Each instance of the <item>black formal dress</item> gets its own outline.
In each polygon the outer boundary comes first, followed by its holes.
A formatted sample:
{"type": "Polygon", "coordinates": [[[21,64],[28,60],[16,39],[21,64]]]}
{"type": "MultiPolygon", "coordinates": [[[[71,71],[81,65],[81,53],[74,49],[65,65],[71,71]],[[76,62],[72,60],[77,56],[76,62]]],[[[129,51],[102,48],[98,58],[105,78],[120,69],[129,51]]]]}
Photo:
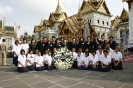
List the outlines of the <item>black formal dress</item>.
{"type": "Polygon", "coordinates": [[[85,52],[85,43],[83,42],[79,42],[78,45],[78,49],[81,48],[82,48],[82,52],[85,52]]]}
{"type": "Polygon", "coordinates": [[[63,48],[64,47],[70,50],[70,47],[69,43],[65,43],[67,44],[63,44],[63,48]]]}
{"type": "Polygon", "coordinates": [[[47,49],[51,51],[52,52],[54,47],[52,42],[47,42],[47,49]]]}
{"type": "Polygon", "coordinates": [[[89,49],[89,53],[92,49],[92,45],[93,45],[92,41],[86,41],[85,44],[85,49],[88,48],[89,49]]]}
{"type": "Polygon", "coordinates": [[[110,48],[114,50],[116,46],[116,41],[110,42],[111,41],[107,42],[110,44],[110,48]]]}
{"type": "Polygon", "coordinates": [[[93,48],[95,51],[98,50],[98,45],[100,44],[99,41],[95,42],[97,41],[93,41],[93,48]]]}
{"type": "Polygon", "coordinates": [[[56,42],[55,47],[58,49],[63,47],[63,44],[61,43],[57,44],[56,42]]]}
{"type": "Polygon", "coordinates": [[[34,44],[30,43],[29,46],[29,50],[32,50],[33,52],[34,55],[36,52],[35,53],[36,49],[36,43],[34,44]]]}
{"type": "Polygon", "coordinates": [[[104,49],[106,44],[106,40],[102,41],[104,40],[101,40],[99,41],[101,46],[102,46],[102,49],[104,49]]]}
{"type": "Polygon", "coordinates": [[[41,42],[42,41],[38,41],[36,46],[36,50],[37,48],[41,53],[42,57],[46,48],[47,47],[43,41],[41,42]]]}
{"type": "Polygon", "coordinates": [[[71,43],[70,48],[71,52],[73,47],[74,48],[75,48],[76,51],[78,51],[78,49],[77,45],[78,47],[77,43],[71,43]]]}

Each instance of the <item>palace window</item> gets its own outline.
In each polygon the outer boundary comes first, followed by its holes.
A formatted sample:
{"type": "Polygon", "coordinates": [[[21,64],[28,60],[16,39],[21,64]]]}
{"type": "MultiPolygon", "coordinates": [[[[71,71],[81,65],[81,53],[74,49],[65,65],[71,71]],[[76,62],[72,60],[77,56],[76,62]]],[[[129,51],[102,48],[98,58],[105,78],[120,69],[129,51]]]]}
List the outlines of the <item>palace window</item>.
{"type": "Polygon", "coordinates": [[[107,22],[107,27],[109,24],[109,22],[107,22]]]}
{"type": "Polygon", "coordinates": [[[91,24],[91,19],[90,22],[91,24]]]}
{"type": "Polygon", "coordinates": [[[98,25],[99,24],[99,20],[97,20],[98,25]]]}
{"type": "Polygon", "coordinates": [[[104,21],[102,21],[103,26],[104,25],[104,21]]]}

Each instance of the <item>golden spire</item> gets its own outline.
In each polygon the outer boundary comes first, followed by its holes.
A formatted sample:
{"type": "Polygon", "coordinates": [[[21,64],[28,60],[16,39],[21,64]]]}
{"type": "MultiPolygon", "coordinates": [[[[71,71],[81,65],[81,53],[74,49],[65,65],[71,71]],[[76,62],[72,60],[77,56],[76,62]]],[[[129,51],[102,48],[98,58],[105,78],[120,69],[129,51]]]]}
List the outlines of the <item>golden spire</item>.
{"type": "Polygon", "coordinates": [[[56,8],[55,13],[60,14],[62,11],[63,13],[63,11],[60,5],[60,0],[58,0],[58,3],[56,8]]]}
{"type": "Polygon", "coordinates": [[[79,0],[79,4],[78,11],[80,11],[80,0],[79,0]]]}

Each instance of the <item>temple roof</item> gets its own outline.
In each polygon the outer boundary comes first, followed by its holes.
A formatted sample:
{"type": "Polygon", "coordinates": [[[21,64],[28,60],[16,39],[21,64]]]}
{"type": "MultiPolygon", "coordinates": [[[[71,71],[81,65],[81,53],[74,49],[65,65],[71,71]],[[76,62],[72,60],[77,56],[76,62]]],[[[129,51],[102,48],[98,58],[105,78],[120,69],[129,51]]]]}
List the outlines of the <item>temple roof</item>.
{"type": "Polygon", "coordinates": [[[58,1],[58,3],[56,9],[54,13],[50,13],[49,20],[53,22],[59,22],[59,23],[63,21],[63,20],[67,18],[67,16],[66,12],[63,11],[60,5],[60,4],[59,0],[58,1]]]}
{"type": "Polygon", "coordinates": [[[90,0],[86,1],[83,1],[83,3],[81,7],[81,12],[82,10],[83,14],[86,14],[90,12],[97,12],[107,15],[112,16],[106,4],[105,0],[90,0]]]}
{"type": "Polygon", "coordinates": [[[120,16],[120,19],[123,20],[129,19],[129,13],[128,12],[124,7],[123,10],[120,16]]]}

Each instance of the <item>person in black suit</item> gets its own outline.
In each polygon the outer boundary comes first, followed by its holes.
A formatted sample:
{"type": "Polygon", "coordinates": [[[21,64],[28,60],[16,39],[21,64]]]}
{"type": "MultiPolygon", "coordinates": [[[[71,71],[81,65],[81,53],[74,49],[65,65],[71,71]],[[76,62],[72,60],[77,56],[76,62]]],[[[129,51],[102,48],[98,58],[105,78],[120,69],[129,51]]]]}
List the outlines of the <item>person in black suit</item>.
{"type": "Polygon", "coordinates": [[[67,42],[70,46],[72,42],[70,37],[68,37],[68,42],[67,42]]]}
{"type": "Polygon", "coordinates": [[[116,41],[113,40],[113,36],[110,36],[108,43],[110,44],[110,48],[114,50],[116,46],[116,41]]]}
{"type": "Polygon", "coordinates": [[[29,51],[32,50],[33,52],[33,54],[35,54],[36,48],[36,43],[35,39],[32,39],[30,44],[29,45],[29,51]]]}
{"type": "Polygon", "coordinates": [[[77,36],[76,41],[77,45],[79,42],[79,38],[77,36]]]}
{"type": "Polygon", "coordinates": [[[52,36],[52,43],[53,47],[55,47],[56,41],[55,36],[52,36]]]}
{"type": "Polygon", "coordinates": [[[46,47],[48,46],[47,43],[47,38],[45,37],[43,37],[43,40],[45,45],[44,50],[45,50],[49,49],[46,47]]]}
{"type": "Polygon", "coordinates": [[[82,48],[82,52],[85,52],[85,47],[84,38],[82,37],[80,37],[80,40],[78,44],[78,49],[81,48],[82,48]]]}
{"type": "Polygon", "coordinates": [[[66,39],[64,39],[63,46],[64,47],[70,50],[70,46],[66,39]]]}
{"type": "Polygon", "coordinates": [[[78,50],[76,40],[74,37],[72,40],[72,43],[70,45],[70,50],[72,51],[73,48],[75,48],[77,53],[78,50]]]}
{"type": "Polygon", "coordinates": [[[90,35],[89,37],[88,35],[87,40],[85,43],[85,50],[87,47],[90,52],[92,49],[92,43],[90,35]]]}
{"type": "Polygon", "coordinates": [[[47,47],[48,51],[51,51],[52,53],[53,49],[53,43],[51,42],[51,38],[48,37],[47,40],[47,47]]]}
{"type": "Polygon", "coordinates": [[[64,46],[63,45],[62,43],[61,43],[59,38],[57,38],[56,41],[55,47],[58,49],[64,46]]]}
{"type": "Polygon", "coordinates": [[[42,57],[43,55],[45,50],[44,50],[46,46],[45,45],[43,41],[43,37],[40,37],[40,41],[37,42],[36,49],[41,52],[42,57]]]}
{"type": "Polygon", "coordinates": [[[96,52],[98,49],[99,41],[97,36],[95,36],[95,38],[93,42],[93,48],[96,52]]]}
{"type": "Polygon", "coordinates": [[[104,49],[106,44],[105,36],[103,35],[102,34],[101,39],[99,42],[100,42],[100,45],[102,45],[102,49],[104,49]]]}

